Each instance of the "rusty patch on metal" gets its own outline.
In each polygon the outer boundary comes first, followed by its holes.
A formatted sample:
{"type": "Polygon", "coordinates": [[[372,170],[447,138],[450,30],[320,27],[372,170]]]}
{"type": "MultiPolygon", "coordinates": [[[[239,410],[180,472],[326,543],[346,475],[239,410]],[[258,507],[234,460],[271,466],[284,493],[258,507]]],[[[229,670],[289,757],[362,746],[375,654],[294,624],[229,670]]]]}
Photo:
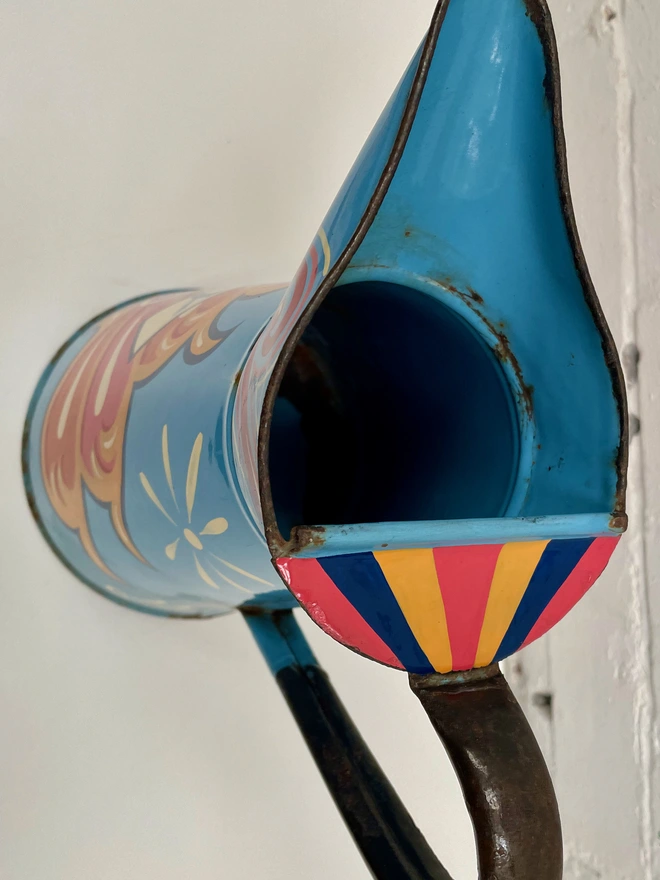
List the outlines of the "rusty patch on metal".
{"type": "Polygon", "coordinates": [[[628,524],[628,516],[624,513],[615,513],[609,518],[608,525],[611,530],[623,533],[626,531],[628,524]]]}
{"type": "Polygon", "coordinates": [[[438,688],[452,688],[457,689],[478,687],[480,682],[491,679],[500,674],[500,668],[498,663],[494,663],[488,666],[475,668],[464,671],[457,671],[446,673],[427,673],[423,674],[409,673],[409,680],[411,688],[415,693],[438,688]]]}
{"type": "Polygon", "coordinates": [[[513,371],[518,383],[518,395],[520,402],[524,407],[530,421],[533,416],[533,398],[534,386],[525,382],[522,369],[512,350],[507,336],[503,329],[503,321],[496,325],[491,321],[478,309],[473,309],[484,322],[497,341],[493,349],[496,356],[503,365],[508,364],[513,371]]]}
{"type": "Polygon", "coordinates": [[[449,292],[463,298],[468,295],[462,291],[454,284],[452,279],[448,276],[442,276],[438,278],[429,278],[430,281],[438,285],[449,292]]]}
{"type": "Polygon", "coordinates": [[[485,324],[496,341],[493,350],[499,361],[503,364],[508,364],[514,373],[518,384],[517,395],[530,420],[533,415],[533,386],[525,382],[521,366],[513,353],[507,336],[505,332],[505,321],[495,323],[486,316],[482,308],[485,304],[484,297],[471,287],[465,284],[465,289],[459,289],[450,277],[443,277],[438,279],[433,279],[439,286],[460,298],[485,324]]]}
{"type": "Polygon", "coordinates": [[[281,541],[275,547],[276,552],[274,555],[278,558],[294,556],[306,549],[311,547],[320,548],[324,546],[326,529],[324,526],[314,526],[300,525],[294,526],[291,530],[290,538],[287,542],[281,541]]]}
{"type": "Polygon", "coordinates": [[[303,548],[312,546],[317,547],[322,547],[325,543],[325,538],[326,528],[322,526],[297,526],[292,529],[292,552],[300,552],[303,548]]]}
{"type": "Polygon", "coordinates": [[[475,291],[474,289],[469,286],[466,286],[466,293],[472,300],[480,305],[484,305],[484,300],[482,296],[475,291]]]}
{"type": "Polygon", "coordinates": [[[533,415],[533,398],[534,386],[530,384],[525,383],[519,363],[513,354],[509,346],[508,339],[504,333],[500,332],[496,334],[498,337],[498,343],[494,350],[500,362],[509,364],[513,370],[519,385],[519,398],[525,409],[530,420],[533,415]]]}

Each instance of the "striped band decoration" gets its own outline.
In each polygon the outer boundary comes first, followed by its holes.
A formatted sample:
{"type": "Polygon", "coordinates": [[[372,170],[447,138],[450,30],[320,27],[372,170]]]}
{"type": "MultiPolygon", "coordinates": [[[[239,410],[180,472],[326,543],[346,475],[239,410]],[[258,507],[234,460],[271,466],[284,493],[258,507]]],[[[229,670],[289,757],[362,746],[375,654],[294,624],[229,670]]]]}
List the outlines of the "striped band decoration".
{"type": "Polygon", "coordinates": [[[283,558],[276,563],[282,578],[316,623],[337,640],[380,663],[417,673],[460,671],[502,660],[545,633],[567,614],[602,573],[617,543],[618,537],[596,537],[420,549],[367,552],[307,559],[283,558]]]}

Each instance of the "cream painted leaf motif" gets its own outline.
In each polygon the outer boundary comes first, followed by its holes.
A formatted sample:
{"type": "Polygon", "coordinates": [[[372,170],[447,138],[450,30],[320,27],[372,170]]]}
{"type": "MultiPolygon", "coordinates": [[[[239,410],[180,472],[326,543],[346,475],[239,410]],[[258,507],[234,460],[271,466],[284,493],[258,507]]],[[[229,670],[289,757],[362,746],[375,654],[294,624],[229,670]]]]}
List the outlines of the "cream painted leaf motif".
{"type": "Polygon", "coordinates": [[[228,521],[223,517],[217,517],[217,518],[210,520],[202,530],[200,534],[205,535],[219,535],[228,529],[228,521]]]}
{"type": "MultiPolygon", "coordinates": [[[[140,472],[139,479],[146,496],[178,534],[164,546],[164,555],[173,563],[184,548],[191,553],[195,572],[202,582],[216,590],[227,584],[238,591],[253,596],[255,584],[276,588],[274,584],[243,569],[211,551],[218,549],[215,541],[229,529],[229,521],[223,515],[212,518],[198,529],[195,522],[195,502],[199,479],[201,456],[204,440],[203,432],[198,434],[193,442],[188,462],[183,492],[186,504],[185,519],[183,523],[178,503],[169,454],[168,426],[164,424],[161,436],[161,445],[163,472],[170,491],[172,506],[169,511],[154,489],[148,477],[144,472],[140,472]]],[[[164,524],[164,529],[170,528],[164,524]]]]}

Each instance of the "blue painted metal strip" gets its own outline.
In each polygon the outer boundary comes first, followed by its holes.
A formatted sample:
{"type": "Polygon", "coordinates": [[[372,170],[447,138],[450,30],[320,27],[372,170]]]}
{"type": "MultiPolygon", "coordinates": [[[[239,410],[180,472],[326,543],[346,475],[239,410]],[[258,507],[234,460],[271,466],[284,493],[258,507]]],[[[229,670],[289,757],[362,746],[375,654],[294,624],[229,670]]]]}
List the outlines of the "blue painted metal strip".
{"type": "Polygon", "coordinates": [[[542,555],[510,625],[498,649],[495,660],[499,661],[509,656],[519,649],[541,614],[560,587],[575,567],[593,541],[592,537],[550,541],[542,555]]]}
{"type": "Polygon", "coordinates": [[[272,674],[276,675],[281,669],[291,666],[301,666],[318,665],[316,659],[303,634],[293,616],[293,612],[290,611],[273,615],[268,613],[262,614],[245,614],[244,618],[267,663],[272,674]]]}
{"type": "Polygon", "coordinates": [[[390,522],[324,526],[323,542],[311,544],[294,555],[300,558],[328,557],[342,554],[384,550],[431,548],[447,546],[464,546],[474,544],[500,544],[513,541],[584,538],[599,536],[618,536],[622,529],[611,529],[611,512],[598,513],[549,516],[435,521],[390,522]]]}
{"type": "Polygon", "coordinates": [[[313,666],[318,666],[318,662],[313,652],[297,622],[293,613],[289,613],[277,614],[274,616],[275,624],[294,655],[298,664],[302,667],[313,666]]]}
{"type": "Polygon", "coordinates": [[[414,636],[382,571],[372,553],[359,553],[318,559],[319,563],[338,588],[368,624],[390,648],[409,672],[424,673],[433,672],[433,668],[414,636]]]}

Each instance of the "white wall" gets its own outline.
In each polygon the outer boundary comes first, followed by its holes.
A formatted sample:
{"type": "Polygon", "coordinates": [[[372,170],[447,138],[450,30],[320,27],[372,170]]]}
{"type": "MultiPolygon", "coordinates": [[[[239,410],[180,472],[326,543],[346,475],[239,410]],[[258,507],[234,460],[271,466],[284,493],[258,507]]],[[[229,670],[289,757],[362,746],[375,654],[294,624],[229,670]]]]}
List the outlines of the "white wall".
{"type": "MultiPolygon", "coordinates": [[[[367,875],[240,618],[184,623],[151,618],[118,608],[80,585],[61,567],[36,532],[22,495],[19,461],[20,428],[30,394],[48,357],[74,329],[99,311],[136,293],[213,279],[219,287],[288,278],[429,21],[433,0],[270,0],[115,1],[111,3],[5,1],[0,6],[0,255],[2,290],[0,521],[0,875],[5,880],[173,880],[181,878],[361,878],[367,875]]],[[[659,826],[652,644],[659,617],[657,413],[652,382],[660,373],[654,279],[660,265],[654,240],[660,181],[654,137],[660,130],[656,52],[660,9],[649,0],[621,8],[611,0],[612,21],[593,0],[552,2],[563,64],[569,156],[578,218],[595,281],[618,341],[639,343],[642,353],[640,383],[630,389],[645,445],[636,439],[632,470],[634,532],[601,584],[544,644],[528,651],[513,673],[555,771],[565,828],[570,880],[648,880],[656,876],[659,826]],[[533,704],[533,693],[548,689],[554,694],[552,719],[533,704]]],[[[471,830],[451,771],[403,676],[355,657],[306,623],[309,636],[373,749],[456,880],[475,877],[471,830]]]]}
{"type": "Polygon", "coordinates": [[[568,880],[657,880],[660,876],[660,773],[657,714],[660,662],[657,645],[660,632],[660,414],[656,386],[660,377],[659,250],[660,168],[657,141],[660,130],[660,6],[652,0],[610,0],[602,5],[585,0],[557,0],[552,6],[561,50],[570,174],[581,235],[596,288],[625,361],[630,411],[641,423],[641,433],[632,438],[628,506],[632,526],[603,578],[574,611],[545,639],[508,664],[512,681],[536,729],[552,770],[563,819],[568,880]],[[552,712],[534,705],[534,694],[552,693],[552,712]],[[635,349],[639,352],[639,371],[635,380],[635,349]]]}

